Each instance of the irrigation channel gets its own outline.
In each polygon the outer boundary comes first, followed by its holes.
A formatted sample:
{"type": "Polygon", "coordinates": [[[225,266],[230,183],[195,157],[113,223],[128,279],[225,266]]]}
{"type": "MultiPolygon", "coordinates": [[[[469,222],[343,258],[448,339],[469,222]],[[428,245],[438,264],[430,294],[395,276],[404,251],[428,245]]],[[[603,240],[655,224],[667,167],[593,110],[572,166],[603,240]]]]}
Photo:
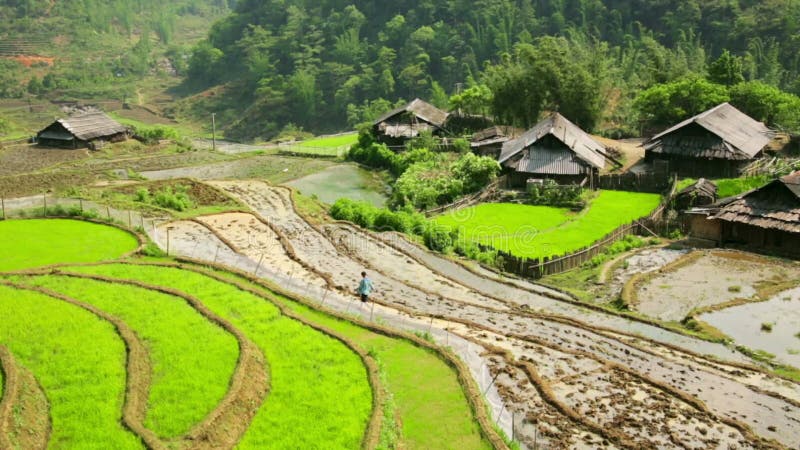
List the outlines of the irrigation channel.
{"type": "Polygon", "coordinates": [[[222,264],[266,278],[287,290],[342,313],[429,335],[439,344],[450,347],[465,361],[485,396],[495,422],[523,448],[800,448],[800,386],[755,369],[745,357],[723,346],[680,335],[648,324],[584,308],[561,293],[524,281],[509,279],[435,255],[394,233],[374,234],[341,222],[315,227],[294,211],[290,190],[260,182],[232,181],[210,183],[248,204],[254,213],[230,213],[175,222],[141,219],[152,238],[172,254],[222,264]],[[376,284],[375,302],[363,306],[353,293],[361,271],[367,269],[376,284]]]}

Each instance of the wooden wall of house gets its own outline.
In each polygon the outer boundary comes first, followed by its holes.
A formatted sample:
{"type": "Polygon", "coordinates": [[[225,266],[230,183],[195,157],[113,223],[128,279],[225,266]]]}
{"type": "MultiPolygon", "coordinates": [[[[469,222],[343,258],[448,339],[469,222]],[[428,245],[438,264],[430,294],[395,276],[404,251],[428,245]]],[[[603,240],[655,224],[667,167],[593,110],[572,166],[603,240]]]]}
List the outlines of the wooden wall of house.
{"type": "Polygon", "coordinates": [[[745,248],[750,251],[787,256],[796,258],[800,258],[800,233],[791,233],[779,230],[767,229],[740,223],[728,222],[722,222],[721,232],[722,242],[723,246],[730,246],[740,248],[745,248]]]}
{"type": "Polygon", "coordinates": [[[648,153],[646,160],[652,163],[658,162],[667,166],[668,172],[677,174],[681,177],[700,178],[734,178],[739,176],[742,170],[752,160],[736,161],[720,159],[698,158],[687,157],[672,155],[656,154],[648,153]]]}
{"type": "Polygon", "coordinates": [[[684,217],[688,225],[690,237],[698,239],[713,241],[718,243],[721,241],[722,225],[719,220],[709,220],[707,215],[703,214],[689,214],[684,217]]]}

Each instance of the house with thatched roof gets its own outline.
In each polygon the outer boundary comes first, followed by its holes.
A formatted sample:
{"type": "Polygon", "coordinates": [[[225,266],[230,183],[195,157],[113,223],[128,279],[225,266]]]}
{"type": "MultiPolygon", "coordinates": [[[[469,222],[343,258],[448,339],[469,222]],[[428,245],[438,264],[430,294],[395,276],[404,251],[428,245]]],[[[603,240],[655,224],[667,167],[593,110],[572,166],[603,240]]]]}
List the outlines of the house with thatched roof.
{"type": "Polygon", "coordinates": [[[686,120],[651,138],[643,144],[647,161],[659,161],[668,163],[670,171],[685,176],[704,177],[736,177],[744,166],[763,155],[763,151],[773,139],[774,133],[768,127],[743,113],[728,103],[724,103],[686,120]]]}
{"type": "Polygon", "coordinates": [[[129,135],[128,128],[112,119],[102,112],[90,112],[63,119],[59,119],[39,132],[36,137],[37,143],[43,146],[65,148],[81,148],[85,147],[94,148],[98,145],[99,141],[110,142],[119,142],[127,139],[129,135]]]}
{"type": "Polygon", "coordinates": [[[606,166],[606,148],[577,126],[558,113],[554,113],[517,138],[504,142],[498,161],[509,176],[510,185],[523,188],[530,179],[552,179],[561,184],[585,184],[593,187],[599,171],[606,166]]]}
{"type": "Polygon", "coordinates": [[[725,199],[708,208],[690,211],[691,236],[714,241],[721,245],[739,246],[774,253],[800,257],[800,171],[772,182],[764,186],[739,196],[725,199]]]}
{"type": "Polygon", "coordinates": [[[444,127],[449,114],[418,98],[409,103],[386,113],[373,123],[373,131],[378,140],[389,145],[402,145],[408,140],[416,137],[425,132],[436,133],[444,127]]]}
{"type": "Polygon", "coordinates": [[[490,156],[496,159],[500,156],[502,150],[503,144],[520,136],[524,133],[524,130],[509,126],[501,126],[497,125],[485,129],[478,132],[473,135],[470,144],[472,151],[477,154],[483,156],[490,156]]]}

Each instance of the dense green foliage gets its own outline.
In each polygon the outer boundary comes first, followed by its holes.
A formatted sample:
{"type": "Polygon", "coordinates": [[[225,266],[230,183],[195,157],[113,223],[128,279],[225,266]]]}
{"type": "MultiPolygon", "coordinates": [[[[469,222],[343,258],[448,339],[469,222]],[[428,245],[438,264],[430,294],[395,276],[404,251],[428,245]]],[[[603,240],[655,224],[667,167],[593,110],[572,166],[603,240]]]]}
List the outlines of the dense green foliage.
{"type": "Polygon", "coordinates": [[[189,305],[184,299],[137,287],[59,276],[43,276],[19,281],[47,288],[90,304],[122,320],[136,332],[147,348],[152,366],[152,382],[149,390],[147,415],[144,424],[160,436],[166,438],[178,437],[186,433],[218,405],[226,393],[239,356],[237,341],[232,335],[203,316],[189,305]]]}
{"type": "Polygon", "coordinates": [[[446,152],[436,153],[429,150],[423,136],[420,141],[411,141],[404,152],[394,152],[385,145],[373,142],[368,133],[362,132],[358,143],[352,147],[348,155],[348,159],[376,168],[389,170],[394,176],[398,177],[394,183],[390,205],[393,209],[408,207],[424,210],[449,203],[464,195],[476,192],[484,188],[496,178],[501,169],[495,159],[490,157],[481,157],[469,152],[465,153],[446,152]]]}
{"type": "Polygon", "coordinates": [[[365,369],[359,357],[342,343],[281,314],[276,306],[257,296],[195,272],[173,268],[115,264],[101,266],[77,268],[75,270],[123,279],[134,279],[150,284],[172,287],[199,299],[205,305],[238,328],[262,350],[269,364],[270,378],[269,396],[258,412],[237,448],[314,448],[322,443],[331,448],[355,448],[360,445],[372,406],[371,390],[365,369]]]}
{"type": "Polygon", "coordinates": [[[800,130],[800,97],[759,81],[741,82],[730,87],[697,77],[688,77],[673,82],[656,85],[640,93],[634,103],[634,108],[638,111],[641,123],[649,127],[658,128],[668,127],[685,119],[727,101],[750,116],[771,126],[775,126],[791,130],[800,130]]]}
{"type": "Polygon", "coordinates": [[[400,100],[423,96],[439,106],[447,106],[448,94],[455,94],[453,105],[473,113],[493,113],[507,122],[529,126],[541,111],[558,109],[589,129],[603,121],[605,127],[637,128],[638,120],[630,109],[630,102],[641,89],[694,74],[727,85],[757,80],[790,92],[798,93],[800,4],[797,0],[772,0],[768,2],[619,0],[529,1],[488,0],[479,2],[425,0],[408,4],[356,0],[350,2],[238,1],[234,13],[214,26],[205,42],[197,47],[190,62],[190,82],[198,87],[227,83],[229,98],[205,105],[225,112],[232,136],[272,136],[288,123],[315,130],[340,129],[374,117],[400,100]]]}
{"type": "Polygon", "coordinates": [[[135,250],[138,244],[134,236],[117,228],[82,221],[46,219],[47,220],[12,220],[0,222],[0,251],[3,255],[0,265],[0,271],[19,270],[66,262],[80,263],[85,262],[93,262],[118,258],[128,252],[135,250]]]}
{"type": "Polygon", "coordinates": [[[134,84],[147,76],[161,74],[185,74],[190,47],[187,43],[187,38],[192,44],[197,40],[188,34],[205,31],[211,22],[229,11],[228,0],[180,0],[168,2],[153,0],[113,0],[109,1],[89,0],[48,1],[44,0],[12,0],[0,3],[0,36],[4,37],[0,52],[0,56],[25,55],[43,55],[54,60],[33,61],[33,67],[29,68],[13,60],[0,59],[0,97],[20,97],[24,95],[82,98],[92,97],[97,98],[132,99],[138,86],[134,84]]]}
{"type": "Polygon", "coordinates": [[[151,193],[149,189],[145,188],[138,189],[135,194],[135,199],[137,202],[154,205],[159,207],[181,212],[193,208],[194,204],[188,193],[188,187],[178,184],[174,186],[166,186],[151,193]]]}
{"type": "Polygon", "coordinates": [[[462,256],[492,264],[496,256],[493,251],[482,251],[472,239],[463,239],[458,229],[453,229],[428,219],[421,214],[407,210],[392,211],[384,208],[379,208],[366,202],[355,201],[347,199],[340,199],[330,208],[330,214],[334,219],[352,222],[362,227],[382,232],[389,231],[394,231],[416,236],[431,250],[444,253],[454,252],[462,256]]]}
{"type": "Polygon", "coordinates": [[[0,343],[8,347],[18,362],[32,372],[46,394],[52,423],[49,445],[60,448],[95,448],[140,449],[144,448],[139,438],[123,426],[120,419],[126,388],[126,348],[113,326],[81,308],[36,293],[0,286],[0,336],[0,343]]]}

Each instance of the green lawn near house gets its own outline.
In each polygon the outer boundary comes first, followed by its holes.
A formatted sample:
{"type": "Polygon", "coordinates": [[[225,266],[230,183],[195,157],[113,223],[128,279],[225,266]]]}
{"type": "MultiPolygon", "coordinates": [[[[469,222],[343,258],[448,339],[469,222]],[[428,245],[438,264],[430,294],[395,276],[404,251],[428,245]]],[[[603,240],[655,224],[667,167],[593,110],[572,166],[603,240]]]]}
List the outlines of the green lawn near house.
{"type": "Polygon", "coordinates": [[[655,194],[615,191],[601,191],[583,212],[574,213],[561,208],[507,204],[484,204],[471,208],[454,212],[436,219],[439,224],[461,231],[461,238],[481,243],[512,254],[519,257],[538,258],[563,255],[590,245],[622,225],[649,215],[659,204],[661,197],[655,194]]]}

